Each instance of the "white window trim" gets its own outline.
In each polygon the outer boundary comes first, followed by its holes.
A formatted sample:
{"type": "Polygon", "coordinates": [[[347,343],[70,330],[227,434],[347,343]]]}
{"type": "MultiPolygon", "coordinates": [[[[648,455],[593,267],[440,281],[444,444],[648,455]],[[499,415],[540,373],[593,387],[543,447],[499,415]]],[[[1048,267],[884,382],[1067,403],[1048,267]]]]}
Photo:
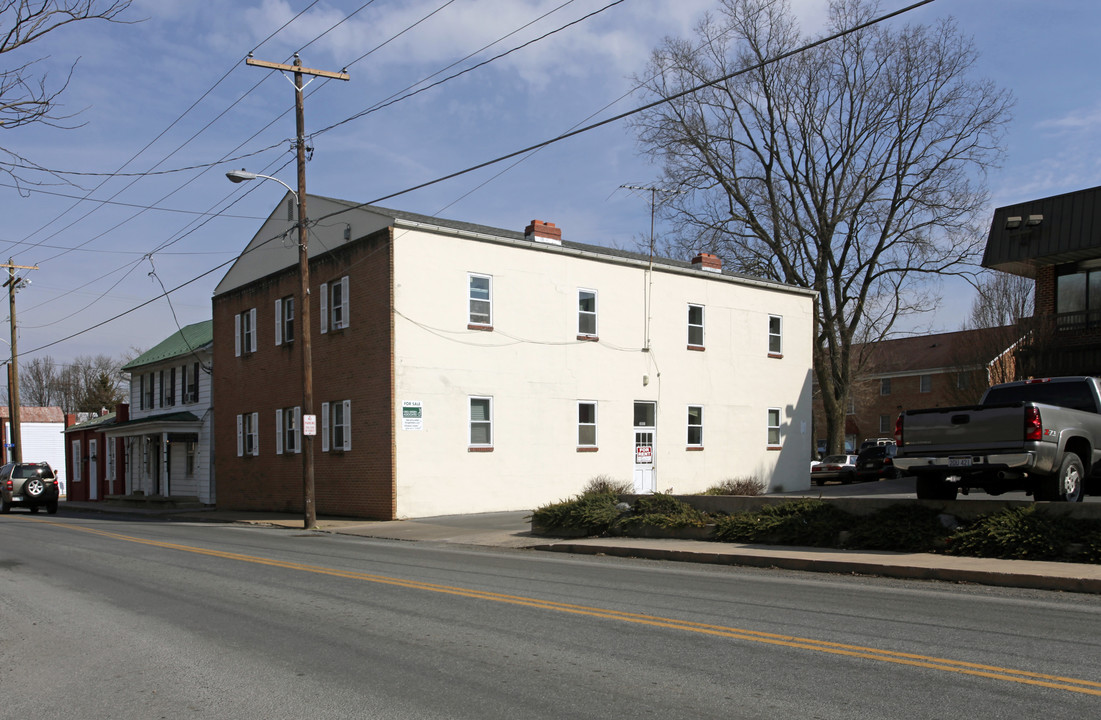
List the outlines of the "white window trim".
{"type": "Polygon", "coordinates": [[[686,445],[689,447],[704,447],[704,406],[700,404],[692,404],[687,406],[686,427],[686,445]],[[688,437],[690,430],[698,426],[700,438],[698,443],[690,442],[688,437]],[[691,411],[694,407],[699,409],[699,425],[694,425],[689,422],[691,418],[691,411]]]}
{"type": "Polygon", "coordinates": [[[467,435],[469,447],[478,448],[492,448],[494,441],[494,405],[492,396],[468,396],[468,431],[467,435]],[[488,420],[478,420],[479,423],[488,424],[489,432],[489,442],[485,443],[475,443],[472,439],[472,433],[475,420],[473,419],[472,414],[473,405],[476,400],[480,401],[483,400],[488,402],[488,420]]]}
{"type": "Polygon", "coordinates": [[[282,346],[283,320],[282,314],[283,312],[283,300],[280,298],[274,301],[275,331],[275,346],[282,346]]]}
{"type": "Polygon", "coordinates": [[[705,347],[706,338],[705,329],[705,319],[706,313],[704,305],[695,303],[688,303],[687,332],[687,345],[694,347],[705,347]],[[698,325],[691,323],[691,308],[700,308],[700,321],[698,325]],[[692,342],[692,329],[697,327],[699,328],[700,342],[692,342]]]}
{"type": "Polygon", "coordinates": [[[237,415],[237,456],[242,457],[246,455],[259,456],[259,412],[237,415]],[[252,451],[247,453],[247,437],[252,437],[252,451]],[[250,426],[252,432],[248,432],[250,426]]]}
{"type": "Polygon", "coordinates": [[[468,273],[467,292],[467,300],[466,307],[468,324],[483,327],[492,327],[494,317],[493,288],[493,276],[485,274],[472,272],[468,273]],[[474,319],[471,310],[471,303],[476,300],[480,302],[484,300],[480,298],[474,298],[471,291],[471,281],[475,278],[483,278],[488,280],[488,297],[485,301],[488,305],[487,320],[483,322],[474,319]]]}
{"type": "Polygon", "coordinates": [[[592,337],[598,336],[599,332],[599,296],[597,290],[586,288],[578,288],[578,303],[577,334],[581,336],[592,337]],[[593,297],[593,310],[590,312],[581,310],[581,305],[582,293],[591,293],[593,297]],[[583,330],[582,325],[582,319],[591,315],[593,328],[591,332],[583,330]]]}
{"type": "Polygon", "coordinates": [[[275,410],[276,445],[276,454],[283,454],[283,449],[284,445],[283,440],[283,435],[285,431],[283,424],[283,417],[284,413],[283,409],[279,408],[275,410]]]}
{"type": "Polygon", "coordinates": [[[927,394],[932,392],[932,374],[923,374],[919,376],[919,393],[927,394]]]}
{"type": "Polygon", "coordinates": [[[257,349],[257,313],[256,308],[252,308],[236,315],[235,316],[235,356],[239,357],[243,354],[254,353],[257,349]],[[248,324],[252,331],[247,331],[243,323],[242,318],[247,315],[249,321],[248,324]]]}
{"type": "Polygon", "coordinates": [[[81,482],[83,477],[82,472],[82,457],[81,442],[79,439],[72,442],[73,470],[72,482],[81,482]]]}
{"type": "Polygon", "coordinates": [[[586,448],[594,448],[599,446],[599,409],[597,401],[585,401],[578,401],[577,405],[578,409],[577,422],[577,447],[586,448]],[[584,405],[591,405],[593,409],[593,423],[583,423],[580,419],[580,407],[584,405]],[[593,427],[593,442],[589,444],[581,442],[581,428],[589,426],[593,427]]]}
{"type": "Polygon", "coordinates": [[[770,313],[768,320],[768,351],[770,355],[779,356],[783,355],[783,316],[770,313]],[[772,332],[772,322],[774,319],[779,321],[779,331],[775,333],[772,332]],[[772,338],[776,337],[778,341],[778,349],[772,350],[772,338]]]}
{"type": "Polygon", "coordinates": [[[328,283],[321,283],[319,292],[320,308],[319,316],[320,324],[320,334],[327,334],[329,325],[328,318],[328,311],[329,299],[328,294],[329,290],[328,283]]]}
{"type": "Polygon", "coordinates": [[[782,427],[783,423],[782,408],[775,407],[767,408],[766,421],[767,425],[766,436],[766,443],[769,448],[781,447],[783,443],[782,427]],[[770,436],[773,429],[776,429],[777,441],[772,443],[770,436]],[[778,421],[776,425],[771,424],[771,417],[774,412],[778,421]]]}
{"type": "Polygon", "coordinates": [[[332,413],[335,408],[336,403],[324,402],[321,407],[322,435],[322,452],[337,451],[349,452],[352,448],[351,437],[352,427],[350,405],[350,400],[339,401],[343,411],[344,444],[340,447],[336,446],[332,437],[335,432],[336,428],[333,422],[332,413]]]}

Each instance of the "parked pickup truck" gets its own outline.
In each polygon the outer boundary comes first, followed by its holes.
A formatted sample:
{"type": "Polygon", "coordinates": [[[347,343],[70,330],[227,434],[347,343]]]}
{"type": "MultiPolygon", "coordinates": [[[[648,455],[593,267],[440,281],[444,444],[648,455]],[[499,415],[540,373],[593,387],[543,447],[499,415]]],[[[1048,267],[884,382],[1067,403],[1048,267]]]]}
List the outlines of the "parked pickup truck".
{"type": "Polygon", "coordinates": [[[1012,382],[989,387],[979,405],[903,411],[896,424],[897,455],[894,462],[905,474],[915,476],[918,499],[953,500],[961,489],[965,494],[974,487],[993,495],[1021,489],[1038,500],[1081,502],[1090,471],[1101,459],[1101,381],[1092,377],[1064,377],[1012,382]]]}

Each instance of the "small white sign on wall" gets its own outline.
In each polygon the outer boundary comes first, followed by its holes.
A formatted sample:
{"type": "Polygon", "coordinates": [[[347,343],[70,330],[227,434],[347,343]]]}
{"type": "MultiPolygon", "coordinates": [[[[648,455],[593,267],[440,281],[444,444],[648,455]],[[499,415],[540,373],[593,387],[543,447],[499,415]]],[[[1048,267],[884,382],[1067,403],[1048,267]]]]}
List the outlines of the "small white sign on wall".
{"type": "Polygon", "coordinates": [[[402,429],[419,431],[423,429],[423,403],[420,401],[402,401],[402,429]]]}
{"type": "Polygon", "coordinates": [[[302,415],[303,429],[303,435],[308,436],[317,436],[317,428],[316,415],[302,415]]]}

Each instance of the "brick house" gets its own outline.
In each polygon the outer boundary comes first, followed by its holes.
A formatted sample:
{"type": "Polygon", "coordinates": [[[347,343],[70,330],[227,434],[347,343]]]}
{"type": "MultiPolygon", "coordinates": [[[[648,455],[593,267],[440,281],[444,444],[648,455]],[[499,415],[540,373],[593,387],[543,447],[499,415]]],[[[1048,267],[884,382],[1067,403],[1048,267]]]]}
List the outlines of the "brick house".
{"type": "MultiPolygon", "coordinates": [[[[853,347],[853,356],[860,359],[863,369],[854,385],[845,430],[847,450],[855,450],[867,438],[893,437],[895,420],[903,409],[971,404],[977,402],[988,386],[1014,378],[1014,351],[1018,337],[1016,328],[1008,326],[901,338],[853,347]]],[[[822,453],[825,434],[825,421],[820,400],[815,400],[816,447],[822,453]]]]}
{"type": "MultiPolygon", "coordinates": [[[[519,232],[310,196],[310,288],[314,413],[315,506],[318,513],[385,519],[531,508],[576,494],[595,475],[633,481],[639,490],[697,491],[732,477],[755,475],[772,488],[810,487],[803,460],[810,454],[810,343],[813,317],[812,292],[724,272],[718,258],[704,253],[688,263],[566,241],[555,224],[536,221],[519,232]]],[[[213,300],[216,418],[219,508],[296,512],[302,510],[303,436],[300,298],[294,198],[289,193],[217,286],[213,300]]]]}
{"type": "Polygon", "coordinates": [[[1062,375],[1101,375],[1101,186],[1045,198],[1013,204],[995,210],[982,263],[984,267],[1035,279],[1034,316],[1025,323],[1022,343],[1017,352],[1018,375],[1023,378],[1062,375]]]}
{"type": "MultiPolygon", "coordinates": [[[[104,428],[102,433],[107,440],[121,442],[121,452],[115,457],[107,457],[107,473],[114,477],[121,475],[120,491],[128,495],[158,496],[211,505],[215,503],[213,453],[211,380],[212,364],[212,320],[186,326],[124,366],[122,370],[130,373],[128,419],[118,421],[104,428]]],[[[108,448],[115,447],[116,442],[109,442],[108,448]]]]}
{"type": "Polygon", "coordinates": [[[108,439],[103,435],[107,429],[127,421],[129,417],[127,404],[120,404],[112,412],[70,414],[66,415],[65,444],[65,464],[69,480],[67,499],[73,501],[102,501],[115,494],[122,494],[125,483],[124,467],[116,460],[125,449],[123,438],[108,439]]]}

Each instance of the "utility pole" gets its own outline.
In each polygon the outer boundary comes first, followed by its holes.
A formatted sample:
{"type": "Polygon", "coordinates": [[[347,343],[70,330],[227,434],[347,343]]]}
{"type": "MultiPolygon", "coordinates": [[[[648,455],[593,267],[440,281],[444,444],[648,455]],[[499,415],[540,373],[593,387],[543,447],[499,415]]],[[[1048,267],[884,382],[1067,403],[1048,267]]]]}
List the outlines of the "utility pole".
{"type": "Polygon", "coordinates": [[[8,268],[9,272],[9,277],[4,284],[8,289],[10,310],[11,356],[9,379],[10,419],[12,451],[10,458],[13,462],[22,462],[21,447],[20,414],[20,408],[18,366],[15,293],[29,282],[23,279],[17,280],[15,276],[15,269],[38,270],[37,265],[33,266],[15,265],[10,257],[9,262],[0,266],[8,268]]]}
{"type": "MultiPolygon", "coordinates": [[[[293,65],[254,60],[250,54],[245,64],[293,73],[295,90],[297,177],[300,295],[300,308],[302,331],[303,398],[302,414],[303,427],[309,422],[317,426],[313,400],[312,360],[310,314],[311,316],[306,195],[306,150],[304,120],[303,75],[343,80],[348,81],[349,75],[345,72],[334,72],[304,68],[296,52],[293,65]]],[[[303,482],[304,528],[308,530],[316,528],[314,453],[313,436],[303,432],[303,482]]]]}

